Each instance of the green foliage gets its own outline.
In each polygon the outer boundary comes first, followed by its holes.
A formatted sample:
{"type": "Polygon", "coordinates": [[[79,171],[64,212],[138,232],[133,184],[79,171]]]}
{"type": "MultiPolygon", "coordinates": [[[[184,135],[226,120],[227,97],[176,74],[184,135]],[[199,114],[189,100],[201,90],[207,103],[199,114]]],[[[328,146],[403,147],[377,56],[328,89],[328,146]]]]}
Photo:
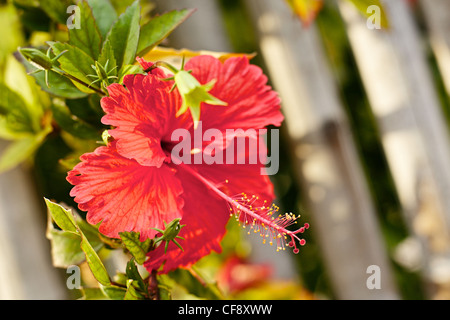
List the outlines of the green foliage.
{"type": "Polygon", "coordinates": [[[146,258],[146,254],[150,248],[151,243],[149,238],[143,242],[139,241],[140,236],[139,233],[133,232],[121,232],[119,234],[122,241],[125,246],[130,252],[139,264],[143,264],[146,258]]]}

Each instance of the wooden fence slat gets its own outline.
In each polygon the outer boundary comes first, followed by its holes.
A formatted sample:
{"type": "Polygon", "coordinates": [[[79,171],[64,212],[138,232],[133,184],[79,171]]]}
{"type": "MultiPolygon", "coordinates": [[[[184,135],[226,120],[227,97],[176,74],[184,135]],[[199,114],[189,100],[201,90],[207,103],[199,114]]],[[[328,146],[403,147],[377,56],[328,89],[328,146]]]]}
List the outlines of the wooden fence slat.
{"type": "MultiPolygon", "coordinates": [[[[67,295],[63,278],[59,278],[57,270],[52,265],[50,254],[50,244],[45,235],[46,220],[42,212],[42,206],[38,204],[37,196],[28,173],[21,166],[0,175],[0,299],[10,300],[15,299],[35,300],[56,299],[66,299],[67,295]]],[[[6,142],[0,140],[0,150],[4,149],[6,142]]]]}
{"type": "Polygon", "coordinates": [[[289,10],[284,1],[264,0],[246,0],[257,32],[262,54],[269,71],[269,76],[276,89],[280,94],[287,128],[291,138],[293,158],[302,187],[305,192],[312,218],[312,232],[316,232],[324,256],[324,260],[338,299],[397,299],[398,295],[392,276],[383,240],[381,236],[373,205],[361,167],[354,142],[329,69],[314,25],[305,30],[289,10]],[[380,290],[371,290],[365,285],[368,277],[367,268],[371,265],[378,265],[382,273],[382,285],[380,290]]]}
{"type": "Polygon", "coordinates": [[[436,280],[436,270],[434,261],[448,255],[449,251],[450,202],[450,144],[448,138],[448,133],[426,61],[423,48],[410,11],[405,1],[384,1],[391,28],[387,30],[372,30],[367,27],[366,22],[353,6],[344,1],[339,2],[342,15],[348,26],[348,34],[351,44],[370,103],[380,127],[383,145],[404,212],[405,219],[409,226],[414,237],[418,239],[422,247],[422,262],[425,276],[431,286],[439,285],[440,280],[436,280]]]}
{"type": "Polygon", "coordinates": [[[421,0],[419,1],[425,20],[433,51],[434,52],[447,93],[450,95],[450,2],[447,0],[437,0],[431,1],[421,0]]]}

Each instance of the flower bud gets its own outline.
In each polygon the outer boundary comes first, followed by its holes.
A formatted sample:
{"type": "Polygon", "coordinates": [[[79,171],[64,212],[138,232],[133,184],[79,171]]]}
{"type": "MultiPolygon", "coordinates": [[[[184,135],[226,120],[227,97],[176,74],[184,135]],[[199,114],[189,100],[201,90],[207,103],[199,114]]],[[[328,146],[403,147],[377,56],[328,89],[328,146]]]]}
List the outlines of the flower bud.
{"type": "Polygon", "coordinates": [[[227,105],[227,103],[220,100],[208,93],[213,87],[216,81],[215,79],[202,86],[198,81],[198,80],[187,71],[183,70],[179,70],[174,76],[175,83],[182,98],[182,105],[175,116],[179,116],[185,112],[186,112],[189,107],[194,123],[194,128],[196,128],[200,119],[200,107],[202,102],[213,105],[227,105]]]}

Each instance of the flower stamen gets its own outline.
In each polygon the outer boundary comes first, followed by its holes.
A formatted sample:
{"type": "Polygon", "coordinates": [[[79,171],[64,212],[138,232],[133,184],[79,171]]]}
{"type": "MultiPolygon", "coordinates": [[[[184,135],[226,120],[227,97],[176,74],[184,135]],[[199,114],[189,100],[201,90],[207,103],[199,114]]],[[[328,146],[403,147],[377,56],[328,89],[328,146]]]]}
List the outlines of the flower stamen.
{"type": "Polygon", "coordinates": [[[285,250],[286,246],[293,247],[293,251],[296,255],[299,251],[296,244],[296,239],[301,247],[306,244],[306,240],[297,236],[310,227],[307,222],[301,227],[293,232],[287,228],[296,224],[299,217],[292,213],[279,214],[274,217],[273,215],[277,213],[280,208],[274,204],[267,206],[265,201],[263,206],[255,206],[255,202],[260,198],[255,195],[248,197],[244,192],[232,198],[220,190],[211,182],[192,169],[187,165],[183,164],[184,168],[190,173],[196,177],[223,199],[226,200],[230,210],[230,216],[233,216],[239,224],[243,222],[243,228],[249,227],[248,235],[252,229],[254,233],[258,233],[263,239],[263,244],[268,239],[270,245],[276,244],[276,251],[285,250]]]}

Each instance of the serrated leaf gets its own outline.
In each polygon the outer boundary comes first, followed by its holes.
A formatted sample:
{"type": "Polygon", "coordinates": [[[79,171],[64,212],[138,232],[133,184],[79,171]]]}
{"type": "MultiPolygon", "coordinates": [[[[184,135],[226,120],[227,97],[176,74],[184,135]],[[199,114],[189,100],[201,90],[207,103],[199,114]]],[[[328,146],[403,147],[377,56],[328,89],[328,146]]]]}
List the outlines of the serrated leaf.
{"type": "Polygon", "coordinates": [[[102,42],[102,38],[93,15],[91,8],[87,2],[83,1],[77,6],[80,8],[80,28],[75,28],[69,29],[69,43],[74,46],[82,50],[96,61],[100,53],[102,42]]]}
{"type": "Polygon", "coordinates": [[[87,0],[87,1],[91,8],[95,20],[98,28],[103,39],[104,39],[114,23],[117,19],[117,13],[112,5],[109,0],[87,0]]]}
{"type": "Polygon", "coordinates": [[[79,118],[72,114],[67,106],[61,101],[55,101],[51,107],[54,119],[62,129],[66,131],[76,137],[83,139],[91,140],[95,140],[100,138],[100,132],[96,128],[79,118]]]}
{"type": "Polygon", "coordinates": [[[308,26],[313,22],[316,17],[318,13],[322,8],[323,4],[323,0],[286,0],[289,5],[294,13],[299,17],[302,22],[304,26],[308,26]]]}
{"type": "Polygon", "coordinates": [[[141,27],[139,42],[137,50],[139,56],[143,55],[152,49],[156,46],[163,40],[177,27],[189,17],[196,10],[192,9],[185,9],[181,10],[176,10],[168,12],[162,15],[157,16],[153,18],[141,27]]]}
{"type": "Polygon", "coordinates": [[[134,61],[138,44],[140,27],[139,23],[140,19],[140,8],[139,1],[136,0],[132,5],[128,7],[126,11],[121,15],[112,27],[108,34],[106,39],[109,40],[114,52],[115,59],[119,70],[124,65],[133,63],[134,61]]]}
{"type": "Polygon", "coordinates": [[[120,232],[119,235],[122,241],[125,246],[130,252],[139,264],[143,264],[146,258],[146,254],[149,248],[151,241],[152,240],[148,239],[143,242],[140,241],[140,236],[138,232],[120,232]]]}
{"type": "Polygon", "coordinates": [[[94,60],[82,50],[67,43],[55,42],[48,42],[56,56],[66,50],[68,50],[58,60],[61,69],[66,72],[73,77],[83,82],[86,85],[82,85],[78,82],[72,80],[73,84],[80,90],[86,93],[91,93],[96,92],[88,87],[99,89],[98,84],[92,84],[92,78],[87,76],[96,73],[91,66],[94,65],[94,60]]]}

